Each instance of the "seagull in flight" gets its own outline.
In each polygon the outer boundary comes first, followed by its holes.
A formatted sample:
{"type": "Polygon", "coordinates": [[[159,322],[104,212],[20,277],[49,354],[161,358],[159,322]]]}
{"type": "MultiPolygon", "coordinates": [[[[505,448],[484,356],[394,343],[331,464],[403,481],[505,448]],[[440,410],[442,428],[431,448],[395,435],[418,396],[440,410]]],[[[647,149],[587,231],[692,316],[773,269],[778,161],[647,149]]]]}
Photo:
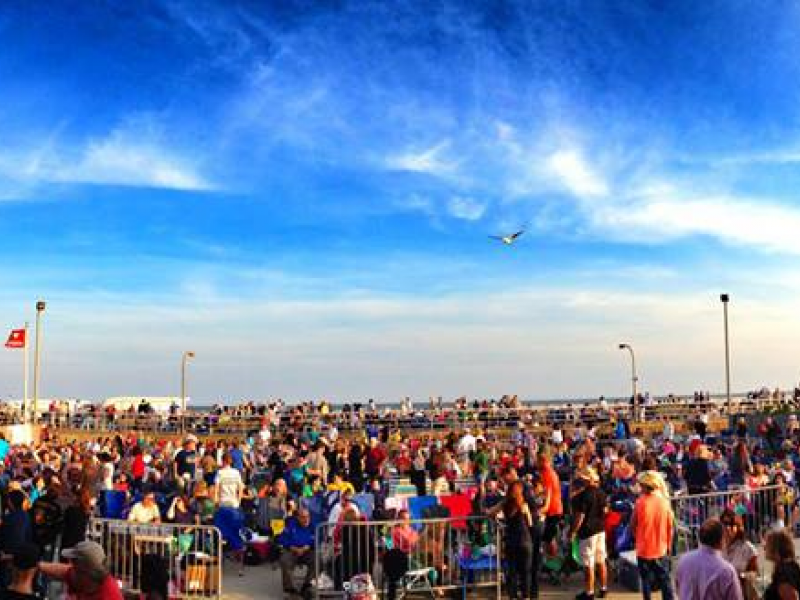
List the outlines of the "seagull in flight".
{"type": "Polygon", "coordinates": [[[524,233],[524,229],[510,235],[502,236],[489,236],[490,238],[501,242],[506,245],[511,245],[524,233]]]}

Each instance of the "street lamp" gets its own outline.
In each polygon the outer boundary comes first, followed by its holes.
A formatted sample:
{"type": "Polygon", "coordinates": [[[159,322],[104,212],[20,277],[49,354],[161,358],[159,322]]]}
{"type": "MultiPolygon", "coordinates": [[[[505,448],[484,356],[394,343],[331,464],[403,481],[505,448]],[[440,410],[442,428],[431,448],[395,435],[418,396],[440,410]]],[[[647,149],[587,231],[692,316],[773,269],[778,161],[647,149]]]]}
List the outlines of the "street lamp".
{"type": "Polygon", "coordinates": [[[182,410],[182,422],[186,422],[185,421],[187,394],[187,366],[189,359],[193,359],[196,354],[192,351],[185,351],[182,356],[181,373],[181,388],[182,410]]]}
{"type": "Polygon", "coordinates": [[[732,411],[731,389],[730,382],[730,354],[729,337],[728,314],[729,295],[725,293],[720,295],[720,300],[723,304],[724,322],[725,363],[726,387],[726,396],[728,411],[730,415],[732,411]]]}
{"type": "Polygon", "coordinates": [[[35,338],[34,361],[33,392],[33,415],[32,420],[35,425],[38,414],[38,392],[40,361],[41,337],[41,319],[46,307],[46,303],[40,299],[36,304],[35,338]]]}
{"type": "Polygon", "coordinates": [[[634,350],[631,345],[624,343],[619,343],[619,349],[622,350],[628,349],[631,357],[632,377],[631,375],[632,386],[633,408],[634,421],[636,417],[636,410],[638,407],[638,402],[637,385],[638,379],[636,371],[636,366],[634,350]]]}

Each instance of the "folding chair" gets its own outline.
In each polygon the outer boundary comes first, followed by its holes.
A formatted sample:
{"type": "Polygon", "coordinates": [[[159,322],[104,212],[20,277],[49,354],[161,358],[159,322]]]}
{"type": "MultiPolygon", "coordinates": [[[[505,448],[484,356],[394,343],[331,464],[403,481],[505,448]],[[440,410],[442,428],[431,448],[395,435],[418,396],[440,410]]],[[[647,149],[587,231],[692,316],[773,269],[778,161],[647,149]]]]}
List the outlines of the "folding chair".
{"type": "Polygon", "coordinates": [[[408,592],[427,591],[432,598],[436,598],[435,594],[430,582],[431,575],[436,571],[431,567],[409,570],[409,558],[406,553],[398,549],[390,549],[385,554],[383,560],[383,570],[385,582],[387,586],[387,595],[389,600],[402,600],[408,592]],[[398,596],[398,585],[400,590],[400,595],[398,596]]]}

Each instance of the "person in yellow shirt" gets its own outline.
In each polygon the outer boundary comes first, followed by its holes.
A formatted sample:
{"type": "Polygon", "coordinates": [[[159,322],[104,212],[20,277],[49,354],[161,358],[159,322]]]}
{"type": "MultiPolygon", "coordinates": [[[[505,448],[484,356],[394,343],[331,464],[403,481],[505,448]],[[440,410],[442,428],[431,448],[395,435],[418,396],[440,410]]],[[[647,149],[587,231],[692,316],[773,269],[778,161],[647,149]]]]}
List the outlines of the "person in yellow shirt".
{"type": "Polygon", "coordinates": [[[337,491],[343,495],[349,492],[350,495],[355,495],[355,491],[354,487],[350,482],[346,481],[342,478],[341,474],[337,473],[333,475],[333,482],[327,485],[327,490],[333,492],[337,491]]]}

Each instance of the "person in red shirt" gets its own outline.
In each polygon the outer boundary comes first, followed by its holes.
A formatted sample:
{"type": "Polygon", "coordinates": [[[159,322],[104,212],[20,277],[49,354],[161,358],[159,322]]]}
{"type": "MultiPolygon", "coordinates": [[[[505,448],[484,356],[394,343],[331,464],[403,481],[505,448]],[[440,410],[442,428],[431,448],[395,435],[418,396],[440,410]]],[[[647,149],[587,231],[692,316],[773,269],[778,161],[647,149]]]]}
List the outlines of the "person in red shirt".
{"type": "Polygon", "coordinates": [[[383,465],[387,457],[386,452],[382,446],[376,438],[370,438],[370,447],[367,453],[365,463],[365,471],[370,478],[379,477],[382,473],[383,465]]]}
{"type": "Polygon", "coordinates": [[[67,594],[78,600],[124,600],[116,579],[107,571],[105,551],[96,541],[83,541],[62,552],[63,557],[70,560],[70,564],[52,563],[39,562],[39,569],[45,576],[61,580],[65,583],[67,594]]]}
{"type": "Polygon", "coordinates": [[[563,509],[561,487],[561,482],[555,470],[553,469],[549,455],[545,451],[537,453],[537,466],[543,488],[544,500],[539,513],[544,519],[544,525],[542,537],[547,555],[553,557],[557,555],[557,546],[556,541],[559,525],[563,517],[563,509]]]}
{"type": "Polygon", "coordinates": [[[141,448],[138,445],[133,448],[133,458],[131,468],[131,474],[133,479],[132,484],[132,488],[137,491],[141,490],[146,468],[141,448]]]}

